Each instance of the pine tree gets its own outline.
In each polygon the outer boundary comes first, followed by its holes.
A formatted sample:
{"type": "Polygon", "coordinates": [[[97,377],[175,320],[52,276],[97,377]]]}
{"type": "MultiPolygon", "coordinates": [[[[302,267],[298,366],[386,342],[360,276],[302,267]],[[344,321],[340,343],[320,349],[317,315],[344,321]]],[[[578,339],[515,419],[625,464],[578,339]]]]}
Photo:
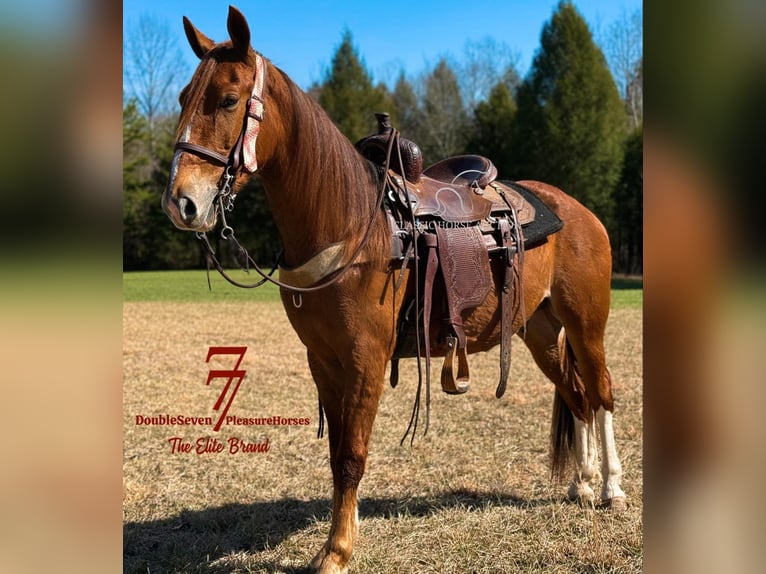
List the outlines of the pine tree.
{"type": "Polygon", "coordinates": [[[144,143],[147,139],[147,133],[148,129],[146,119],[139,113],[137,101],[131,97],[123,108],[123,185],[126,190],[138,188],[145,182],[151,161],[144,143]]]}
{"type": "Polygon", "coordinates": [[[630,134],[625,143],[624,159],[620,179],[615,191],[615,213],[614,218],[615,226],[612,241],[615,263],[615,270],[632,274],[642,273],[643,265],[643,137],[642,128],[640,127],[630,134]]]}
{"type": "Polygon", "coordinates": [[[201,260],[192,234],[180,232],[174,228],[161,208],[160,199],[167,181],[170,163],[172,159],[174,127],[177,120],[172,116],[155,117],[154,134],[150,131],[147,117],[141,113],[135,99],[130,99],[123,109],[123,270],[186,268],[198,266],[201,260]]]}
{"type": "Polygon", "coordinates": [[[501,81],[493,87],[487,100],[479,103],[474,110],[474,116],[473,135],[467,147],[467,152],[479,154],[489,158],[495,165],[501,178],[512,179],[514,174],[512,173],[513,163],[511,143],[511,134],[517,109],[509,88],[505,81],[501,81]]]}
{"type": "Polygon", "coordinates": [[[609,228],[612,211],[612,194],[620,174],[622,147],[626,132],[626,122],[622,103],[602,52],[595,44],[585,21],[569,1],[561,1],[549,22],[543,26],[540,49],[534,59],[531,71],[518,90],[518,113],[513,132],[514,176],[523,179],[536,179],[556,185],[579,200],[597,214],[609,228]]]}
{"type": "Polygon", "coordinates": [[[333,57],[330,69],[326,75],[319,96],[319,102],[342,133],[352,141],[356,141],[376,130],[375,112],[385,111],[391,104],[384,86],[380,85],[374,87],[370,76],[353,44],[351,31],[345,30],[341,43],[333,57]]]}

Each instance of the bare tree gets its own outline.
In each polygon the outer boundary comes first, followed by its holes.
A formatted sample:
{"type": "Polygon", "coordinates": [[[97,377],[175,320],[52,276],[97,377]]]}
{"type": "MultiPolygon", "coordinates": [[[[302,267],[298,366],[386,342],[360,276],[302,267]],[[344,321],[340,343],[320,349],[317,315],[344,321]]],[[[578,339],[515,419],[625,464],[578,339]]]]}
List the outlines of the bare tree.
{"type": "Polygon", "coordinates": [[[177,105],[176,98],[182,82],[188,75],[188,70],[175,38],[166,22],[148,14],[143,14],[127,32],[124,47],[124,86],[126,99],[135,98],[139,109],[146,119],[149,136],[150,153],[154,152],[158,126],[158,120],[173,113],[177,105]]]}
{"type": "Polygon", "coordinates": [[[643,123],[643,57],[641,57],[634,67],[634,70],[629,82],[626,87],[625,100],[627,109],[629,113],[631,121],[631,127],[635,128],[643,123]]]}
{"type": "Polygon", "coordinates": [[[630,14],[624,9],[621,14],[606,30],[601,36],[600,43],[604,51],[609,66],[625,105],[633,129],[643,122],[643,91],[642,87],[643,29],[642,11],[639,7],[630,14]]]}
{"type": "Polygon", "coordinates": [[[488,36],[477,40],[469,40],[465,43],[462,62],[458,67],[460,89],[467,109],[470,113],[479,102],[487,100],[492,89],[498,82],[505,81],[513,94],[521,81],[517,72],[518,63],[520,59],[519,53],[511,50],[507,44],[498,41],[494,38],[488,36]]]}
{"type": "Polygon", "coordinates": [[[468,114],[466,113],[456,76],[446,59],[442,58],[432,72],[426,76],[424,83],[424,95],[422,101],[422,130],[419,143],[426,163],[431,163],[449,156],[462,153],[467,139],[468,114]]]}

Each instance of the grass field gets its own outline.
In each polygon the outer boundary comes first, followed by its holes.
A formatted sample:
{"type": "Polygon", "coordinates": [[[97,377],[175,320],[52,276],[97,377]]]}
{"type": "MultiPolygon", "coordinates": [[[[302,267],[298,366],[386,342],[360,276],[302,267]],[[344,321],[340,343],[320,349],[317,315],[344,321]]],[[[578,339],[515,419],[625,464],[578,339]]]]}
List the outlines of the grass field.
{"type": "MultiPolygon", "coordinates": [[[[305,350],[290,327],[274,290],[237,291],[212,274],[213,296],[208,293],[204,272],[126,274],[124,280],[124,571],[128,573],[301,572],[324,541],[329,530],[331,482],[326,439],[316,439],[316,393],[305,359],[305,350]],[[224,426],[218,434],[209,427],[136,425],[136,415],[216,416],[211,409],[221,390],[204,384],[211,365],[204,362],[209,346],[242,345],[248,348],[242,367],[248,372],[229,414],[245,417],[277,416],[312,419],[309,426],[224,426]],[[253,442],[269,439],[269,453],[171,453],[168,439],[177,436],[192,442],[199,438],[239,438],[253,442]]],[[[607,336],[607,356],[615,383],[615,430],[630,507],[622,514],[583,508],[564,502],[565,485],[550,482],[547,461],[552,385],[543,377],[519,339],[514,339],[511,379],[505,397],[495,400],[498,350],[471,356],[472,388],[465,396],[447,396],[433,389],[430,433],[405,446],[398,445],[408,420],[417,379],[414,361],[403,361],[399,387],[385,389],[373,435],[367,470],[360,489],[360,534],[349,571],[360,573],[640,572],[642,568],[642,290],[616,285],[607,336]]]]}
{"type": "MultiPolygon", "coordinates": [[[[123,274],[123,296],[125,302],[154,301],[195,302],[279,302],[279,290],[270,283],[255,289],[242,289],[231,285],[216,272],[211,270],[209,289],[205,270],[132,272],[123,274]]],[[[642,279],[615,277],[612,282],[612,308],[640,308],[642,304],[642,279]]],[[[259,278],[254,271],[249,274],[239,273],[235,278],[245,283],[255,283],[259,278]]]]}

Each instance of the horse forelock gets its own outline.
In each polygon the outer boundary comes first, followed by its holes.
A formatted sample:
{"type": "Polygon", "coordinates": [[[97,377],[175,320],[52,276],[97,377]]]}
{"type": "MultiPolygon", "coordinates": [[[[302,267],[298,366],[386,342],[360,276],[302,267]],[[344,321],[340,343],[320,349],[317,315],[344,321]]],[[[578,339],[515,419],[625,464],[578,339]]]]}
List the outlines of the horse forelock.
{"type": "MultiPolygon", "coordinates": [[[[176,139],[180,138],[185,128],[189,125],[196,114],[201,111],[205,93],[215,74],[219,63],[241,61],[241,57],[234,51],[230,41],[216,44],[203,58],[202,58],[189,83],[184,89],[185,93],[176,135],[176,139]]],[[[244,64],[249,67],[254,67],[254,53],[251,49],[244,64]]]]}
{"type": "Polygon", "coordinates": [[[191,123],[194,116],[202,106],[202,102],[206,91],[214,74],[217,62],[209,52],[200,62],[192,77],[189,84],[184,88],[185,94],[175,139],[179,139],[184,131],[191,123]]]}

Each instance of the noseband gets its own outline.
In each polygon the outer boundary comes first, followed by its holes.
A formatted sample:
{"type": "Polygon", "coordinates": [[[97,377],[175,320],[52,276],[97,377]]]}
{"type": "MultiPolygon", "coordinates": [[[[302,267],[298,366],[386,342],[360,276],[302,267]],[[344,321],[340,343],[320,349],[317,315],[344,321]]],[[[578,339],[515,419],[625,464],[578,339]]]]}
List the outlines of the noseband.
{"type": "Polygon", "coordinates": [[[256,141],[264,115],[264,98],[266,67],[264,59],[260,54],[256,52],[255,61],[254,86],[250,97],[247,102],[242,128],[236,141],[229,153],[228,157],[200,145],[184,141],[180,141],[175,144],[174,151],[180,151],[194,154],[214,163],[225,167],[217,185],[218,191],[216,198],[220,206],[228,211],[232,210],[235,196],[232,192],[232,185],[241,167],[250,173],[254,173],[257,169],[256,148],[256,141]]]}

